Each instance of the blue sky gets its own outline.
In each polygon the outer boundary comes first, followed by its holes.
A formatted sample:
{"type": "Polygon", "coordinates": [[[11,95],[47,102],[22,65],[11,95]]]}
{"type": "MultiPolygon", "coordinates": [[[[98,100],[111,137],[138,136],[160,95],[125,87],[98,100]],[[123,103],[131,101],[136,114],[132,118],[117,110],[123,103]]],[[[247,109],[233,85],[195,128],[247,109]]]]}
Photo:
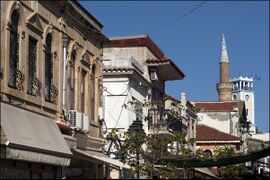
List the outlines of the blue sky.
{"type": "MultiPolygon", "coordinates": [[[[200,101],[214,101],[218,100],[218,94],[216,90],[216,84],[219,80],[219,66],[222,31],[225,35],[230,65],[230,74],[231,78],[241,75],[251,77],[252,71],[262,78],[255,81],[255,116],[256,126],[263,131],[269,131],[269,12],[269,1],[246,1],[242,2],[238,1],[207,1],[203,5],[184,18],[165,28],[148,34],[161,49],[167,57],[171,58],[186,75],[183,81],[171,81],[166,84],[166,92],[175,98],[179,98],[181,92],[186,92],[189,100],[200,101]]],[[[81,4],[96,18],[104,25],[103,33],[108,36],[143,34],[161,26],[171,22],[180,17],[201,3],[201,1],[128,1],[129,2],[113,1],[108,2],[104,1],[80,1],[81,4]]]]}

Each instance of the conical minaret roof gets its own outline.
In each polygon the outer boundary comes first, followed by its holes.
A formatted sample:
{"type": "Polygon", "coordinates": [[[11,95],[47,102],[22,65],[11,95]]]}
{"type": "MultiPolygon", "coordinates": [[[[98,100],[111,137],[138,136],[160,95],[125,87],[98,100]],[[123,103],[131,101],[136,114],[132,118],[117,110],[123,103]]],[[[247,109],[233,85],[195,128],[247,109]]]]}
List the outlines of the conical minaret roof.
{"type": "Polygon", "coordinates": [[[229,62],[229,60],[226,46],[225,37],[223,33],[222,34],[222,42],[221,57],[220,62],[229,62]]]}

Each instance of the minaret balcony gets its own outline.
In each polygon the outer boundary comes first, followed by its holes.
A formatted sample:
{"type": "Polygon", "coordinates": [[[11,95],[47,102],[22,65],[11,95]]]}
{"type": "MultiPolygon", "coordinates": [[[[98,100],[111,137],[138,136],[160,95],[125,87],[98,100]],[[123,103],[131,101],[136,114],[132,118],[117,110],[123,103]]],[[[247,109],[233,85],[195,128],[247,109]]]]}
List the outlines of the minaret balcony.
{"type": "Polygon", "coordinates": [[[224,82],[226,83],[222,82],[224,83],[217,83],[216,88],[219,89],[232,89],[232,84],[229,82],[224,82]]]}

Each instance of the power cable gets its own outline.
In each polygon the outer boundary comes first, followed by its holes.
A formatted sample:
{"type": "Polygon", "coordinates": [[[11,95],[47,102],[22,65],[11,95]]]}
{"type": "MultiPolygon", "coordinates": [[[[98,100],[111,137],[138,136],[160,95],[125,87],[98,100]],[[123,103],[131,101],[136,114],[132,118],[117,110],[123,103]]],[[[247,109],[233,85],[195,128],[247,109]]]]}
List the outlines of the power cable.
{"type": "Polygon", "coordinates": [[[126,89],[126,90],[119,94],[113,94],[108,91],[106,87],[103,86],[103,90],[109,94],[109,95],[114,96],[121,96],[125,94],[129,89],[130,89],[129,84],[126,89]]]}
{"type": "MultiPolygon", "coordinates": [[[[115,129],[116,127],[117,126],[121,116],[123,109],[124,106],[122,106],[121,110],[116,123],[114,127],[115,129]]],[[[128,95],[125,97],[124,103],[126,103],[126,102],[128,95]]],[[[128,93],[130,90],[130,88],[128,88],[128,93]]]]}
{"type": "Polygon", "coordinates": [[[177,22],[178,21],[179,21],[185,17],[186,17],[199,8],[208,0],[206,0],[202,2],[201,3],[190,10],[181,16],[170,22],[157,28],[147,31],[146,34],[149,34],[163,29],[177,22]]]}
{"type": "Polygon", "coordinates": [[[106,109],[108,108],[105,108],[105,112],[106,110],[110,116],[111,116],[115,123],[116,122],[118,124],[117,120],[113,117],[113,115],[106,109]]]}

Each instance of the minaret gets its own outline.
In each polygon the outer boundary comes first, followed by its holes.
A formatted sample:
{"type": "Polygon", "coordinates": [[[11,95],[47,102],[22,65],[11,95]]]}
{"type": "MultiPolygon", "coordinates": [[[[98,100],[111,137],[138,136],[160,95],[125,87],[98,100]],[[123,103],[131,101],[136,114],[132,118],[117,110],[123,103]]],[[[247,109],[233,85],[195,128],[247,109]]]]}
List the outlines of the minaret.
{"type": "Polygon", "coordinates": [[[222,47],[221,51],[220,68],[220,81],[216,86],[219,96],[219,101],[223,102],[226,101],[231,101],[231,92],[232,86],[230,82],[229,68],[229,61],[227,51],[224,34],[222,34],[222,47]]]}

